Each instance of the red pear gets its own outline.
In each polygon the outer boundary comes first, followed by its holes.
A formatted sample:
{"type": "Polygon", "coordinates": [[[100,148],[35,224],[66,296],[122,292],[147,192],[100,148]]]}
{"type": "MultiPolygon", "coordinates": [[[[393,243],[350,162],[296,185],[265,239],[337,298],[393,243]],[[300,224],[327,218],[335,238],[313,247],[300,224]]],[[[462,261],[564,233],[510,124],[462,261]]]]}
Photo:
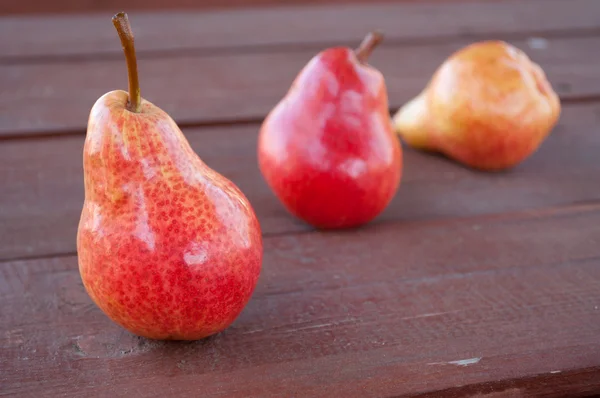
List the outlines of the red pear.
{"type": "Polygon", "coordinates": [[[137,335],[155,339],[194,340],[214,334],[228,327],[241,312],[249,300],[259,277],[263,252],[260,225],[248,200],[234,184],[205,164],[194,152],[178,127],[168,114],[140,96],[133,39],[126,14],[120,13],[113,18],[124,48],[129,72],[129,93],[119,90],[106,93],[96,101],[90,113],[83,157],[85,196],[77,237],[79,268],[83,283],[91,298],[110,319],[137,335]]]}
{"type": "Polygon", "coordinates": [[[359,226],[372,220],[386,208],[399,187],[402,171],[402,150],[398,139],[394,134],[389,114],[387,93],[384,78],[380,72],[367,64],[367,58],[382,39],[381,33],[375,32],[368,35],[357,50],[345,47],[329,48],[319,53],[302,69],[285,96],[266,117],[260,129],[258,148],[259,167],[267,183],[289,212],[317,228],[343,228],[359,226]]]}

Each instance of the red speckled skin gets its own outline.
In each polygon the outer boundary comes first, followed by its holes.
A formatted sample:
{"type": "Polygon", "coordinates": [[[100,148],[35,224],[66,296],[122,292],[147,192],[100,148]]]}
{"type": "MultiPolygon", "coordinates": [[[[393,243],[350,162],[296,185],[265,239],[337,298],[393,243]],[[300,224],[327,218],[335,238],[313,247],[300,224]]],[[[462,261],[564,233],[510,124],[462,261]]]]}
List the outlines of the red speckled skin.
{"type": "Polygon", "coordinates": [[[259,136],[258,153],[260,170],[268,184],[279,199],[291,213],[317,228],[343,228],[359,226],[370,221],[383,211],[395,194],[399,186],[402,172],[402,153],[399,141],[393,132],[389,114],[387,94],[384,80],[380,72],[359,62],[351,48],[337,47],[322,51],[303,68],[285,97],[270,113],[263,123],[259,136]]]}
{"type": "Polygon", "coordinates": [[[124,108],[129,94],[123,91],[113,91],[100,98],[91,110],[84,150],[85,199],[77,237],[80,273],[86,289],[93,300],[111,319],[135,334],[154,339],[196,340],[221,331],[230,325],[249,301],[260,273],[263,252],[260,225],[248,201],[234,184],[208,167],[193,151],[173,120],[164,112],[149,102],[143,100],[141,113],[132,113],[124,108]]]}

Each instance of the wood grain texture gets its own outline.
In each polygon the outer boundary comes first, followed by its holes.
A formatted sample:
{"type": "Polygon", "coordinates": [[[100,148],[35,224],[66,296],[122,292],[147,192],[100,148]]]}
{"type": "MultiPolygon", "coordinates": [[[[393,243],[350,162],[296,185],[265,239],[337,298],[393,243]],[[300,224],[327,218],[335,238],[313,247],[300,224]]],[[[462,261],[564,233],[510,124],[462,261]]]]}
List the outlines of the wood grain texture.
{"type": "MultiPolygon", "coordinates": [[[[582,202],[600,200],[600,184],[594,183],[600,174],[600,137],[598,125],[600,104],[566,106],[558,126],[538,152],[517,168],[509,172],[493,174],[472,171],[442,157],[417,152],[404,148],[404,174],[400,189],[390,205],[375,222],[379,223],[391,220],[413,220],[460,217],[582,202]]],[[[76,231],[83,201],[82,153],[83,136],[59,137],[4,141],[0,146],[0,163],[2,191],[0,201],[0,259],[6,259],[74,252],[76,231]]],[[[249,198],[267,235],[305,231],[311,229],[287,213],[265,184],[257,166],[256,152],[258,125],[223,128],[188,129],[183,130],[193,148],[207,164],[237,184],[249,198]]]]}
{"type": "MultiPolygon", "coordinates": [[[[34,0],[25,0],[20,2],[8,2],[0,3],[0,14],[18,14],[71,13],[97,11],[113,12],[117,9],[162,11],[176,9],[201,10],[240,8],[246,8],[259,6],[306,5],[338,4],[340,6],[359,2],[363,0],[307,0],[303,1],[295,0],[283,0],[278,1],[272,0],[173,0],[166,2],[155,0],[104,0],[100,2],[95,0],[57,0],[51,4],[34,0]]],[[[459,2],[464,0],[424,0],[429,3],[459,2]]],[[[393,0],[405,3],[418,2],[423,0],[393,0]]],[[[392,0],[379,0],[385,3],[392,0]]],[[[465,0],[469,2],[478,0],[465,0]]]]}
{"type": "MultiPolygon", "coordinates": [[[[142,96],[168,112],[178,123],[187,124],[232,122],[238,120],[261,120],[285,94],[301,69],[320,49],[283,53],[202,56],[188,56],[146,59],[139,63],[142,96]]],[[[82,133],[85,129],[90,109],[99,96],[113,89],[127,89],[127,77],[124,59],[112,60],[24,65],[0,65],[0,107],[3,111],[0,121],[0,137],[63,132],[82,133]]],[[[570,99],[600,95],[600,54],[596,49],[600,47],[600,36],[582,38],[548,39],[542,48],[532,48],[529,42],[517,41],[513,43],[524,50],[543,67],[555,89],[563,99],[570,99]]],[[[388,90],[390,106],[395,109],[421,91],[437,67],[453,52],[469,43],[468,41],[455,41],[448,44],[420,46],[389,46],[376,49],[370,62],[384,74],[388,90]]]]}
{"type": "Polygon", "coordinates": [[[0,320],[5,329],[0,338],[0,382],[3,394],[18,396],[80,396],[88,394],[146,397],[188,395],[202,390],[203,397],[258,397],[303,396],[388,397],[450,391],[455,396],[495,393],[516,396],[554,396],[562,390],[574,395],[600,391],[600,207],[599,203],[505,215],[483,216],[465,220],[391,223],[361,230],[331,233],[313,233],[265,238],[264,269],[252,300],[232,327],[217,336],[195,343],[165,343],[136,338],[109,321],[91,302],[81,285],[75,256],[0,264],[0,295],[3,305],[0,320]]]}
{"type": "Polygon", "coordinates": [[[483,383],[437,391],[429,393],[411,395],[412,398],[432,398],[436,397],[453,398],[467,397],[478,398],[515,398],[538,397],[550,398],[579,397],[596,397],[599,392],[598,379],[600,372],[600,366],[591,368],[574,370],[565,372],[561,371],[553,371],[547,374],[539,375],[517,379],[510,379],[497,382],[483,383]]]}
{"type": "MultiPolygon", "coordinates": [[[[136,46],[141,53],[187,49],[202,51],[220,49],[236,50],[250,46],[282,47],[302,45],[309,43],[354,44],[370,30],[377,28],[384,30],[389,41],[426,40],[449,40],[457,36],[485,36],[534,34],[538,32],[561,32],[573,30],[599,29],[600,25],[600,4],[595,0],[557,0],[453,1],[410,1],[374,3],[320,6],[256,7],[234,10],[223,10],[210,12],[166,11],[159,13],[136,12],[120,3],[117,8],[110,6],[102,13],[74,16],[57,14],[24,17],[18,16],[0,17],[0,38],[11,38],[0,41],[0,60],[16,57],[54,57],[80,55],[122,54],[110,18],[115,11],[124,10],[129,12],[136,38],[136,46]],[[542,10],[545,18],[538,18],[542,10]]],[[[3,2],[18,4],[22,2],[3,2]]]]}

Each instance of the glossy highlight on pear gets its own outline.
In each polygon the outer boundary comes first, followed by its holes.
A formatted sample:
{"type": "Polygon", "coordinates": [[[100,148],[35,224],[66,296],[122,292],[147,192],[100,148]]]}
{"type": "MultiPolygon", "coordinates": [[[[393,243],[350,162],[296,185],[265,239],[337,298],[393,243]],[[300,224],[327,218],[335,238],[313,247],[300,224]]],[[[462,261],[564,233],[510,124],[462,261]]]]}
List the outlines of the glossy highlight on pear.
{"type": "MultiPolygon", "coordinates": [[[[129,71],[131,93],[116,89],[101,96],[91,109],[83,155],[85,198],[77,234],[79,270],[85,289],[96,304],[111,320],[137,335],[153,339],[197,340],[222,331],[236,319],[251,298],[261,270],[263,251],[260,225],[248,200],[233,183],[207,165],[197,156],[176,124],[168,114],[140,96],[136,72],[129,71]]],[[[133,39],[125,14],[117,14],[115,25],[122,40],[128,67],[132,69],[133,39]]]]}
{"type": "Polygon", "coordinates": [[[367,63],[369,57],[384,36],[379,32],[371,32],[356,50],[344,46],[325,49],[312,58],[295,79],[286,95],[270,112],[261,126],[258,145],[258,157],[260,170],[269,187],[288,211],[296,217],[317,228],[332,229],[358,227],[371,221],[385,209],[399,188],[402,172],[402,152],[399,140],[394,134],[389,114],[387,92],[383,75],[367,63]]]}
{"type": "Polygon", "coordinates": [[[452,54],[437,70],[422,92],[398,110],[393,117],[395,130],[409,146],[421,150],[439,152],[467,166],[484,171],[498,171],[515,167],[537,151],[559,120],[561,109],[560,101],[541,67],[530,59],[524,52],[503,41],[482,41],[467,46],[452,54]]]}

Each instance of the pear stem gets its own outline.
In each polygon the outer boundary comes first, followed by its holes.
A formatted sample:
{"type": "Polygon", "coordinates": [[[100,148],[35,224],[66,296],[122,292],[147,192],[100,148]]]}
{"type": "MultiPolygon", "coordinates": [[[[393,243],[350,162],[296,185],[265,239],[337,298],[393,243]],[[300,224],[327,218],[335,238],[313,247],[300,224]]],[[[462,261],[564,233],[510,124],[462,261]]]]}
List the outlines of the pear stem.
{"type": "Polygon", "coordinates": [[[128,73],[129,95],[129,99],[127,105],[128,110],[135,113],[139,113],[141,106],[141,95],[138,76],[137,62],[134,42],[134,38],[128,18],[127,14],[123,12],[119,12],[111,18],[118,33],[124,52],[126,60],[128,73]]]}
{"type": "Polygon", "coordinates": [[[356,56],[360,63],[366,64],[368,59],[372,52],[383,40],[383,33],[380,31],[372,31],[366,36],[359,46],[355,51],[356,56]]]}

